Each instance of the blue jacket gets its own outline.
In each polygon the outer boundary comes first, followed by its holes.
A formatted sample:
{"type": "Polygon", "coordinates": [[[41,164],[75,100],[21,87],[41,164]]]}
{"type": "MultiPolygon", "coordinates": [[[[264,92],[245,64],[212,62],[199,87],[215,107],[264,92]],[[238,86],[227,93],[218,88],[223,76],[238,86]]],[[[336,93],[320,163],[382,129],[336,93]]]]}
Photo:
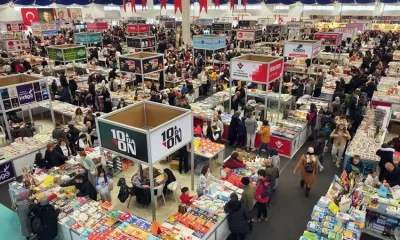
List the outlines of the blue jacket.
{"type": "Polygon", "coordinates": [[[353,162],[353,157],[349,158],[346,164],[345,170],[348,174],[354,170],[352,169],[358,169],[361,174],[362,174],[364,170],[364,166],[362,161],[361,159],[357,165],[356,166],[353,162]]]}

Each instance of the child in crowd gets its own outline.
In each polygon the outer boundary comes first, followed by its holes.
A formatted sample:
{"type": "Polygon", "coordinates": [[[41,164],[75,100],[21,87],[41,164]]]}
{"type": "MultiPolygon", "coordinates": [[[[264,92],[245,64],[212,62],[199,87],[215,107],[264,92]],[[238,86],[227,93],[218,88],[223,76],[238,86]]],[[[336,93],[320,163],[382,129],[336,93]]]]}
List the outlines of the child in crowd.
{"type": "Polygon", "coordinates": [[[330,136],[331,132],[330,124],[328,123],[326,123],[324,129],[323,127],[322,131],[324,134],[325,143],[324,152],[328,152],[328,148],[330,140],[330,136]]]}
{"type": "Polygon", "coordinates": [[[190,192],[188,187],[183,187],[181,190],[182,195],[181,193],[180,198],[180,199],[183,204],[190,206],[193,200],[195,200],[195,196],[190,196],[190,192]]]}
{"type": "Polygon", "coordinates": [[[111,202],[112,201],[111,196],[111,191],[113,188],[113,183],[112,178],[108,175],[106,173],[104,169],[102,167],[98,172],[98,176],[96,182],[96,187],[101,197],[102,202],[109,201],[107,202],[111,202]]]}
{"type": "Polygon", "coordinates": [[[369,186],[377,188],[378,187],[381,185],[381,182],[379,182],[379,179],[376,172],[377,171],[371,170],[368,175],[364,183],[369,186]]]}

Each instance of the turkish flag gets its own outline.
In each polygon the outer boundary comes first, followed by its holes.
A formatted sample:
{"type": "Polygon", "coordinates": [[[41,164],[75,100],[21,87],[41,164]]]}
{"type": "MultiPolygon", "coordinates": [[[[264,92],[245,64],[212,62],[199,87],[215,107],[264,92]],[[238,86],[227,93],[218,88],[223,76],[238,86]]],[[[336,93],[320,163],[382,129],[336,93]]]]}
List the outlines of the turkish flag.
{"type": "Polygon", "coordinates": [[[37,22],[39,21],[38,12],[36,8],[21,8],[21,15],[25,26],[31,26],[32,21],[33,22],[37,22]]]}
{"type": "Polygon", "coordinates": [[[208,0],[200,0],[200,14],[203,8],[204,8],[205,12],[207,13],[208,4],[208,0]]]}
{"type": "Polygon", "coordinates": [[[182,14],[182,0],[175,0],[174,3],[174,11],[176,15],[177,10],[179,9],[179,10],[182,14]]]}
{"type": "Polygon", "coordinates": [[[164,7],[166,9],[167,0],[160,0],[160,5],[161,9],[164,7]]]}

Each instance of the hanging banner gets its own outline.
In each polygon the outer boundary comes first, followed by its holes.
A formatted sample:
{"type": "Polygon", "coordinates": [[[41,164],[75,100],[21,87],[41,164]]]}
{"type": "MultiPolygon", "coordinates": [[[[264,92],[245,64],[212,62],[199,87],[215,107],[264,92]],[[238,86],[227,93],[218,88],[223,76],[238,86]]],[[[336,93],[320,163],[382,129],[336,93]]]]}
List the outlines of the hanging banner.
{"type": "Polygon", "coordinates": [[[102,34],[100,33],[83,33],[79,34],[74,34],[75,42],[76,43],[89,44],[93,43],[97,43],[102,42],[102,34]]]}
{"type": "Polygon", "coordinates": [[[331,33],[315,33],[314,36],[314,40],[321,40],[323,46],[338,46],[340,43],[341,45],[342,38],[342,34],[338,33],[335,34],[331,33]]]}
{"type": "Polygon", "coordinates": [[[214,3],[215,7],[220,7],[220,0],[214,0],[214,3]]]}
{"type": "Polygon", "coordinates": [[[203,9],[204,9],[207,14],[208,6],[208,0],[199,0],[200,8],[200,14],[203,9]]]}
{"type": "Polygon", "coordinates": [[[73,61],[82,59],[86,59],[86,47],[74,47],[76,48],[64,49],[63,48],[63,52],[65,61],[73,61]]]}
{"type": "Polygon", "coordinates": [[[292,22],[288,22],[287,25],[287,29],[290,30],[300,30],[301,28],[301,24],[302,26],[301,22],[298,22],[294,21],[292,22]]]}
{"type": "Polygon", "coordinates": [[[226,37],[224,36],[210,35],[205,36],[200,35],[197,35],[193,36],[193,48],[196,49],[213,50],[224,49],[226,45],[226,37]]]}
{"type": "Polygon", "coordinates": [[[18,23],[14,24],[6,24],[7,30],[8,31],[21,31],[23,30],[23,26],[25,26],[21,23],[16,24],[18,23]]]}
{"type": "Polygon", "coordinates": [[[150,30],[150,26],[147,24],[128,24],[126,28],[126,31],[129,33],[148,33],[150,30]]]}
{"type": "Polygon", "coordinates": [[[253,61],[244,60],[238,59],[231,59],[231,74],[232,78],[236,80],[256,82],[259,83],[267,83],[271,82],[280,77],[281,77],[283,69],[283,58],[278,59],[271,63],[264,63],[253,61]]]}
{"type": "Polygon", "coordinates": [[[164,7],[166,10],[167,0],[160,0],[160,9],[162,9],[164,7]]]}
{"type": "Polygon", "coordinates": [[[19,40],[12,39],[8,40],[5,40],[0,42],[0,49],[7,52],[11,53],[14,52],[18,52],[30,50],[30,47],[29,40],[19,40]]]}
{"type": "Polygon", "coordinates": [[[356,33],[357,29],[355,28],[351,28],[345,27],[347,28],[341,27],[337,28],[334,28],[334,32],[341,33],[343,34],[343,37],[344,39],[351,38],[351,39],[356,36],[356,33]]]}
{"type": "Polygon", "coordinates": [[[96,31],[101,30],[99,31],[106,30],[108,29],[108,23],[104,22],[97,22],[95,23],[88,23],[87,26],[87,30],[90,31],[96,31]]]}
{"type": "Polygon", "coordinates": [[[363,32],[368,29],[363,28],[366,26],[362,23],[348,23],[347,25],[346,23],[346,28],[356,28],[357,31],[363,32]]]}
{"type": "Polygon", "coordinates": [[[134,130],[127,127],[123,127],[108,123],[109,122],[98,121],[98,127],[100,136],[101,146],[107,150],[109,150],[113,152],[122,154],[129,157],[148,163],[149,161],[148,157],[148,153],[147,138],[145,133],[139,132],[134,130]]]}
{"type": "Polygon", "coordinates": [[[263,39],[262,38],[262,30],[237,30],[236,33],[236,39],[239,40],[254,41],[263,39]]]}
{"type": "Polygon", "coordinates": [[[118,60],[119,64],[119,67],[120,71],[125,72],[130,72],[140,74],[142,73],[140,60],[133,59],[129,58],[122,57],[120,56],[118,60]]]}
{"type": "Polygon", "coordinates": [[[33,84],[32,83],[28,83],[30,84],[27,84],[16,86],[17,92],[18,94],[19,104],[22,105],[28,104],[37,101],[35,100],[33,84]]]}
{"type": "Polygon", "coordinates": [[[152,164],[158,161],[164,157],[169,155],[175,152],[186,145],[186,143],[190,141],[192,136],[192,129],[191,122],[192,114],[186,114],[185,116],[178,119],[168,124],[164,125],[160,128],[155,129],[155,130],[150,132],[150,141],[152,145],[151,152],[152,164]]]}
{"type": "Polygon", "coordinates": [[[284,57],[299,57],[308,58],[310,59],[318,55],[321,50],[321,42],[316,40],[313,44],[312,41],[307,41],[295,40],[293,41],[289,41],[285,43],[284,48],[284,57]]]}
{"type": "Polygon", "coordinates": [[[182,14],[182,0],[176,0],[172,1],[174,2],[174,9],[175,15],[176,13],[179,8],[179,10],[182,14]]]}

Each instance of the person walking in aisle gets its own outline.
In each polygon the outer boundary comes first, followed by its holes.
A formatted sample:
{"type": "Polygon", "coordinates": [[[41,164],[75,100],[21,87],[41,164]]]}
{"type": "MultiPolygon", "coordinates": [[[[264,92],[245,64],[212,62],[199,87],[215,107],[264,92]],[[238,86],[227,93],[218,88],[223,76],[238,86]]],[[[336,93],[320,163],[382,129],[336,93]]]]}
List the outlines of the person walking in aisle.
{"type": "Polygon", "coordinates": [[[248,150],[254,151],[255,149],[254,145],[255,143],[255,139],[258,128],[258,125],[256,119],[250,115],[245,121],[245,125],[247,134],[247,143],[246,145],[248,150]]]}
{"type": "Polygon", "coordinates": [[[318,132],[317,135],[317,139],[314,145],[314,156],[315,154],[318,160],[318,167],[320,172],[322,172],[324,168],[323,165],[323,157],[325,145],[325,141],[324,136],[325,136],[323,132],[318,132]]]}
{"type": "Polygon", "coordinates": [[[294,170],[295,174],[297,170],[301,168],[301,174],[300,187],[304,189],[304,184],[306,187],[305,194],[306,198],[308,198],[310,190],[314,180],[315,174],[317,173],[318,169],[318,164],[317,162],[318,160],[314,154],[314,149],[311,147],[309,147],[307,153],[303,155],[302,156],[299,161],[294,170]]]}
{"type": "Polygon", "coordinates": [[[237,145],[240,149],[241,148],[245,146],[246,134],[247,134],[246,131],[245,121],[246,119],[247,118],[243,117],[239,120],[238,127],[238,140],[237,145]]]}
{"type": "Polygon", "coordinates": [[[112,201],[111,196],[111,192],[113,188],[113,183],[112,178],[108,175],[106,173],[104,169],[102,167],[98,172],[98,177],[96,181],[96,187],[100,195],[102,202],[109,201],[107,202],[111,202],[112,201]]]}
{"type": "Polygon", "coordinates": [[[229,201],[224,205],[224,210],[227,214],[229,230],[231,231],[229,238],[231,240],[245,240],[247,233],[251,230],[248,223],[251,219],[249,212],[245,205],[240,202],[237,193],[231,193],[229,201]]]}
{"type": "Polygon", "coordinates": [[[270,141],[270,128],[268,120],[263,120],[263,127],[262,125],[259,132],[261,136],[261,143],[259,147],[258,154],[260,156],[261,156],[261,152],[263,148],[264,149],[268,156],[268,145],[270,141]]]}
{"type": "Polygon", "coordinates": [[[22,236],[29,240],[32,234],[31,222],[30,221],[28,217],[32,203],[28,200],[30,193],[30,191],[26,189],[23,189],[19,192],[18,192],[16,200],[17,200],[16,205],[18,215],[20,223],[22,236]]]}
{"type": "Polygon", "coordinates": [[[331,155],[332,153],[333,162],[336,162],[336,165],[339,169],[341,161],[346,145],[347,141],[351,138],[350,134],[347,130],[344,125],[340,124],[341,125],[337,125],[335,130],[330,134],[330,136],[333,140],[332,150],[331,155]]]}
{"type": "Polygon", "coordinates": [[[269,200],[271,193],[271,189],[270,182],[267,181],[267,175],[265,171],[266,170],[260,169],[257,173],[259,181],[256,188],[256,192],[254,198],[256,200],[257,214],[257,218],[256,218],[252,220],[253,222],[268,221],[267,214],[267,204],[269,200]]]}

